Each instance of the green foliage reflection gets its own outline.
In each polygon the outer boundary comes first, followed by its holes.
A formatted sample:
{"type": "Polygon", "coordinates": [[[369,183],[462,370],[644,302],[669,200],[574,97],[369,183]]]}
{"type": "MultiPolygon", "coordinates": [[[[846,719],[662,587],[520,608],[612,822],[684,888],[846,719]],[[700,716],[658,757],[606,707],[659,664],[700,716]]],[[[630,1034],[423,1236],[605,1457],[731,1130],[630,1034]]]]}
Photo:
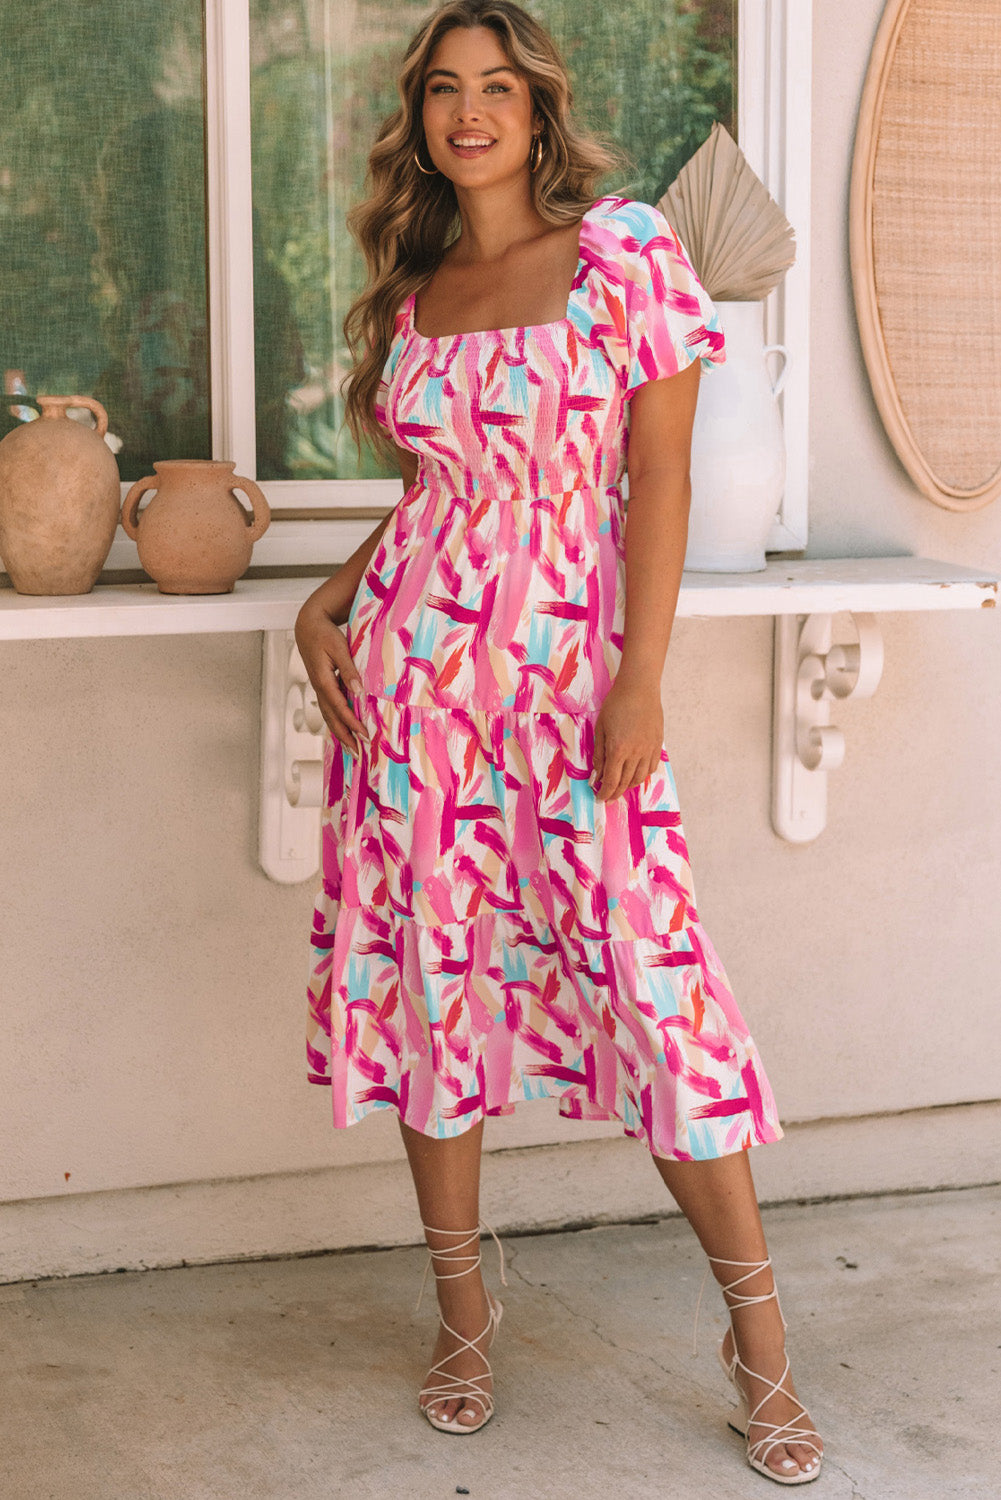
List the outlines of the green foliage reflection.
{"type": "Polygon", "coordinates": [[[198,0],[105,0],[86,6],[71,0],[52,0],[35,13],[13,0],[0,0],[0,233],[4,258],[0,284],[0,367],[10,388],[21,371],[29,391],[95,395],[108,407],[111,431],[124,443],[118,459],[124,478],[141,477],[155,458],[209,454],[210,429],[205,254],[202,17],[198,0]]]}
{"type": "MultiPolygon", "coordinates": [[[[52,0],[36,15],[19,0],[0,0],[3,65],[0,75],[0,368],[11,386],[22,371],[27,390],[96,395],[108,408],[124,478],[148,473],[154,459],[210,453],[209,365],[206,268],[202,3],[198,0],[52,0]]],[[[396,106],[394,72],[406,41],[429,8],[426,0],[251,0],[258,473],[264,479],[362,478],[382,472],[367,453],[359,464],[343,427],[338,385],[348,366],[341,324],[364,268],[344,225],[347,211],[362,193],[366,159],[378,123],[396,106]]],[[[654,202],[717,118],[733,127],[733,0],[536,0],[527,7],[552,29],[571,64],[579,114],[592,128],[623,147],[632,165],[627,175],[602,186],[654,202]]]]}

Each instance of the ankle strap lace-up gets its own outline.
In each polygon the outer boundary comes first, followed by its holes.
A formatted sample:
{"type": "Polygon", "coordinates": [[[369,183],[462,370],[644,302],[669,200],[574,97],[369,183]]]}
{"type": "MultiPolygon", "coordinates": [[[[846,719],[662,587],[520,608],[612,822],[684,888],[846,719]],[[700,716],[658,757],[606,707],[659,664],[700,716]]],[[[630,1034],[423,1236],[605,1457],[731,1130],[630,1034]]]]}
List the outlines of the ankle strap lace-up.
{"type": "Polygon", "coordinates": [[[693,1357],[698,1355],[697,1342],[699,1314],[706,1281],[713,1263],[746,1268],[744,1273],[725,1285],[721,1284],[721,1289],[729,1309],[733,1310],[757,1305],[774,1299],[778,1305],[784,1328],[788,1326],[782,1313],[774,1279],[772,1289],[768,1293],[750,1294],[738,1290],[743,1284],[773,1264],[769,1255],[764,1261],[750,1262],[707,1255],[707,1263],[700,1287],[696,1308],[693,1330],[693,1357]]]}
{"type": "Polygon", "coordinates": [[[456,1243],[437,1250],[428,1247],[429,1255],[415,1307],[415,1313],[419,1311],[428,1275],[433,1266],[436,1281],[455,1279],[472,1273],[481,1265],[481,1251],[479,1247],[482,1230],[488,1232],[494,1240],[499,1251],[501,1285],[507,1286],[503,1245],[492,1228],[483,1221],[474,1229],[439,1229],[423,1224],[422,1229],[427,1233],[451,1236],[462,1236],[456,1243]],[[461,1270],[439,1271],[434,1261],[442,1259],[449,1263],[469,1262],[461,1270]],[[474,1245],[478,1248],[474,1251],[468,1248],[474,1245]]]}

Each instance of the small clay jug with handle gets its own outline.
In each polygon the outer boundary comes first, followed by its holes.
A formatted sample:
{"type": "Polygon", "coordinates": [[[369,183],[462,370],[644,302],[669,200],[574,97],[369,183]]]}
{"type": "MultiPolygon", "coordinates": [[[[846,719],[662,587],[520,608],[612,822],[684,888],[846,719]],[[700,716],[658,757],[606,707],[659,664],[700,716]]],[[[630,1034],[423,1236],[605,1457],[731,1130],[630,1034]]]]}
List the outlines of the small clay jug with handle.
{"type": "Polygon", "coordinates": [[[113,453],[103,439],[109,423],[104,406],[87,396],[39,396],[40,418],[12,429],[0,442],[0,558],[17,592],[28,595],[57,596],[89,593],[108,557],[117,526],[121,495],[119,472],[113,453]],[[97,427],[89,427],[67,417],[69,408],[87,408],[97,417],[97,427]]]}
{"type": "Polygon", "coordinates": [[[171,594],[210,594],[230,592],[249,565],[254,545],[270,524],[270,507],[255,481],[234,474],[235,462],[222,460],[176,459],[154,462],[155,475],[138,480],[129,491],[122,506],[121,519],[124,530],[137,542],[140,565],[157,583],[160,592],[171,594]],[[253,507],[249,515],[233,491],[242,489],[253,507]],[[151,489],[157,493],[140,515],[138,502],[151,489]]]}

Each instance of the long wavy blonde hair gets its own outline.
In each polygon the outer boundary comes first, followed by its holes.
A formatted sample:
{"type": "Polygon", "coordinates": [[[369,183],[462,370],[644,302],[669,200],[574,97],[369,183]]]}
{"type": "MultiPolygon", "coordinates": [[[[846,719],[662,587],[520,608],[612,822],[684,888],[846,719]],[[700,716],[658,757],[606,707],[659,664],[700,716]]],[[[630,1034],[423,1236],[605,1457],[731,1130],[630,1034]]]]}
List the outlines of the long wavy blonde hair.
{"type": "Polygon", "coordinates": [[[566,65],[547,31],[512,0],[449,0],[429,16],[409,43],[397,81],[401,105],[381,126],[368,160],[369,195],[349,212],[346,223],[365,254],[369,280],[346,314],[343,331],[354,363],[343,384],[346,394],[346,420],[359,450],[366,436],[381,455],[392,458],[392,445],[375,419],[375,402],[380,378],[391,346],[396,314],[408,295],[428,281],[461,227],[453,183],[442,173],[429,178],[417,167],[415,152],[428,159],[422,121],[424,78],[431,56],[445,34],[452,29],[486,27],[496,32],[510,64],[528,81],[534,110],[542,120],[543,159],[531,179],[534,206],[553,226],[578,221],[594,202],[600,177],[625,163],[620,151],[583,131],[571,118],[572,90],[566,65]]]}

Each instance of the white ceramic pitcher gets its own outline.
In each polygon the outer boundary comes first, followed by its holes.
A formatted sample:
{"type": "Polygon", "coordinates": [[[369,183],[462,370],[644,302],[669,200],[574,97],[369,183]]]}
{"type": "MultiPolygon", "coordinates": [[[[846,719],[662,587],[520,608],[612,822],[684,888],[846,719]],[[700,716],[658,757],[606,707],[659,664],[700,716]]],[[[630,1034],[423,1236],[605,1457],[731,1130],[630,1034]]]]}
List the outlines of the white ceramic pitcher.
{"type": "Polygon", "coordinates": [[[726,363],[703,372],[693,433],[691,464],[692,499],[685,567],[689,570],[715,572],[763,571],[765,565],[765,544],[781,503],[785,479],[785,445],[778,400],[788,367],[785,345],[765,345],[762,301],[722,301],[716,304],[725,339],[726,363]],[[782,356],[782,365],[773,383],[767,364],[772,354],[782,356]]]}

